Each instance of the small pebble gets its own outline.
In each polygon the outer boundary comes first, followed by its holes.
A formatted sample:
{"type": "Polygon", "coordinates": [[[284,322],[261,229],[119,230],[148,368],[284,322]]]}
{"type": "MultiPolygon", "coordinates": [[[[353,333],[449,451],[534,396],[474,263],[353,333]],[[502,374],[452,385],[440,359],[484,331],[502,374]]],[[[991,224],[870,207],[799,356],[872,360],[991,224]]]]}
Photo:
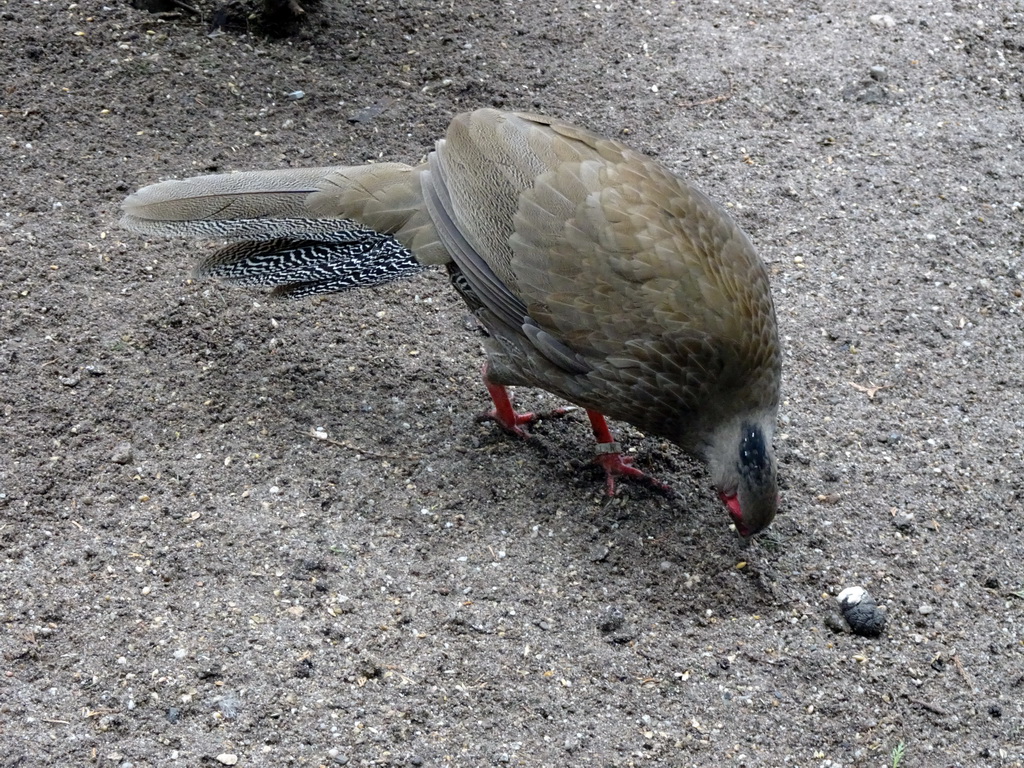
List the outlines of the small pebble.
{"type": "Polygon", "coordinates": [[[122,442],[117,445],[111,455],[110,460],[114,463],[122,465],[128,464],[132,461],[133,453],[132,445],[127,442],[122,442]]]}
{"type": "Polygon", "coordinates": [[[226,695],[217,702],[217,707],[221,714],[227,719],[234,719],[238,717],[241,707],[241,703],[237,698],[232,695],[226,695]]]}
{"type": "Polygon", "coordinates": [[[228,753],[222,753],[216,757],[216,760],[222,764],[231,766],[238,764],[238,756],[234,754],[228,753]]]}
{"type": "Polygon", "coordinates": [[[869,16],[869,22],[876,26],[886,28],[892,28],[896,25],[896,21],[891,15],[885,14],[876,14],[869,16]]]}
{"type": "Polygon", "coordinates": [[[603,633],[609,633],[614,632],[622,628],[625,623],[626,618],[623,609],[617,606],[610,606],[606,611],[604,615],[598,623],[598,629],[603,633]]]}
{"type": "Polygon", "coordinates": [[[895,515],[892,521],[892,525],[900,532],[911,532],[914,528],[914,515],[902,512],[895,515]]]}
{"type": "Polygon", "coordinates": [[[841,592],[837,598],[843,616],[853,633],[859,635],[867,637],[878,637],[883,631],[886,624],[886,614],[877,604],[873,597],[863,587],[849,587],[841,592]]]}
{"type": "Polygon", "coordinates": [[[884,82],[887,78],[887,70],[881,66],[876,65],[869,68],[869,75],[875,80],[879,82],[884,82]]]}

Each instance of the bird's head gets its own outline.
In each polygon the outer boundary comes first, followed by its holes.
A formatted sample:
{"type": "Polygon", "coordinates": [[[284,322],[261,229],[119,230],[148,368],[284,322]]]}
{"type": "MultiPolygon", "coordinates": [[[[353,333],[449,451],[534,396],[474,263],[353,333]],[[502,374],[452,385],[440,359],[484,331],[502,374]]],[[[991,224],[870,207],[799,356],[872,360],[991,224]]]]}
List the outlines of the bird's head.
{"type": "Polygon", "coordinates": [[[771,442],[773,420],[741,420],[716,432],[707,453],[708,462],[713,481],[720,497],[726,506],[740,536],[747,538],[766,528],[775,517],[779,502],[774,451],[771,442]]]}

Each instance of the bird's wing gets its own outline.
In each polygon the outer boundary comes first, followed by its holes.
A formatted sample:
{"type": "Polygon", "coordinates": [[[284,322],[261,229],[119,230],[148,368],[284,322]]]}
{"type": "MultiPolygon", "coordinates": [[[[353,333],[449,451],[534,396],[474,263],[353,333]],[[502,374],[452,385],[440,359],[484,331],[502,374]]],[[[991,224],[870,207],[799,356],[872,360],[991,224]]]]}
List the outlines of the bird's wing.
{"type": "MultiPolygon", "coordinates": [[[[550,129],[573,146],[579,156],[542,174],[521,197],[510,242],[513,252],[511,267],[531,318],[586,357],[605,358],[619,356],[628,345],[633,359],[639,355],[639,347],[665,347],[664,338],[672,339],[691,367],[702,369],[721,386],[732,376],[741,378],[775,354],[771,346],[762,348],[761,343],[774,338],[774,316],[766,271],[745,235],[724,211],[708,197],[645,156],[589,134],[555,125],[550,129]],[[572,213],[565,216],[566,200],[571,201],[572,213]]],[[[681,362],[677,359],[661,363],[671,367],[681,362]]]]}
{"type": "Polygon", "coordinates": [[[525,310],[528,322],[587,362],[596,364],[645,365],[664,371],[684,365],[687,378],[702,374],[721,385],[724,378],[745,376],[751,366],[775,365],[774,316],[765,269],[745,236],[726,213],[702,193],[650,159],[614,141],[542,117],[482,110],[457,117],[438,153],[450,196],[451,216],[469,247],[467,256],[451,255],[465,272],[464,261],[475,261],[472,271],[490,270],[486,295],[502,294],[500,304],[525,310]]]}

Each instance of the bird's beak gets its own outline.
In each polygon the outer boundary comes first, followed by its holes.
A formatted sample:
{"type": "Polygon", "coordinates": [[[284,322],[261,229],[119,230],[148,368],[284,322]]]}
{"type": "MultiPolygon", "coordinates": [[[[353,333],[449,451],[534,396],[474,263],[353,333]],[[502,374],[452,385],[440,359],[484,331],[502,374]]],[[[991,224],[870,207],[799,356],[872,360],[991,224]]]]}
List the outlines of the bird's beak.
{"type": "Polygon", "coordinates": [[[743,519],[738,497],[735,493],[731,494],[719,491],[720,498],[727,508],[730,516],[733,520],[735,526],[738,533],[743,539],[747,539],[751,534],[743,519]]]}

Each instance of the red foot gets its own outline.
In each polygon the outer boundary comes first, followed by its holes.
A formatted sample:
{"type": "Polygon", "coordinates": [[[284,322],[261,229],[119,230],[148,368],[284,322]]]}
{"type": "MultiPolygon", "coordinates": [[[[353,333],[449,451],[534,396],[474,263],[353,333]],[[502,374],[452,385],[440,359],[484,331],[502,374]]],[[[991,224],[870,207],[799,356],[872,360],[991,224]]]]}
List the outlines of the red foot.
{"type": "Polygon", "coordinates": [[[544,418],[553,418],[563,416],[569,412],[571,408],[557,408],[545,413],[536,413],[532,412],[518,413],[514,409],[508,391],[505,386],[495,384],[489,380],[486,364],[483,370],[483,380],[494,403],[495,408],[479,416],[477,420],[484,421],[491,420],[495,421],[506,431],[518,437],[525,439],[529,437],[528,433],[520,427],[524,425],[528,425],[544,418]]]}
{"type": "MultiPolygon", "coordinates": [[[[665,493],[672,494],[672,488],[632,466],[633,458],[622,456],[621,448],[612,436],[603,415],[595,411],[587,410],[598,445],[595,461],[606,473],[607,496],[615,496],[615,479],[621,477],[644,482],[648,486],[665,493]]],[[[571,411],[572,407],[560,407],[546,413],[517,413],[512,404],[508,391],[505,386],[493,383],[489,378],[486,363],[483,369],[483,380],[494,403],[495,408],[477,418],[481,421],[490,420],[496,421],[505,431],[524,440],[530,436],[522,427],[542,419],[562,416],[571,411]]]]}
{"type": "Polygon", "coordinates": [[[615,496],[615,478],[620,477],[638,480],[659,491],[672,494],[671,487],[661,482],[632,466],[633,458],[622,456],[620,446],[613,438],[603,415],[591,410],[587,410],[598,445],[595,461],[606,472],[606,486],[608,496],[615,496]]]}

